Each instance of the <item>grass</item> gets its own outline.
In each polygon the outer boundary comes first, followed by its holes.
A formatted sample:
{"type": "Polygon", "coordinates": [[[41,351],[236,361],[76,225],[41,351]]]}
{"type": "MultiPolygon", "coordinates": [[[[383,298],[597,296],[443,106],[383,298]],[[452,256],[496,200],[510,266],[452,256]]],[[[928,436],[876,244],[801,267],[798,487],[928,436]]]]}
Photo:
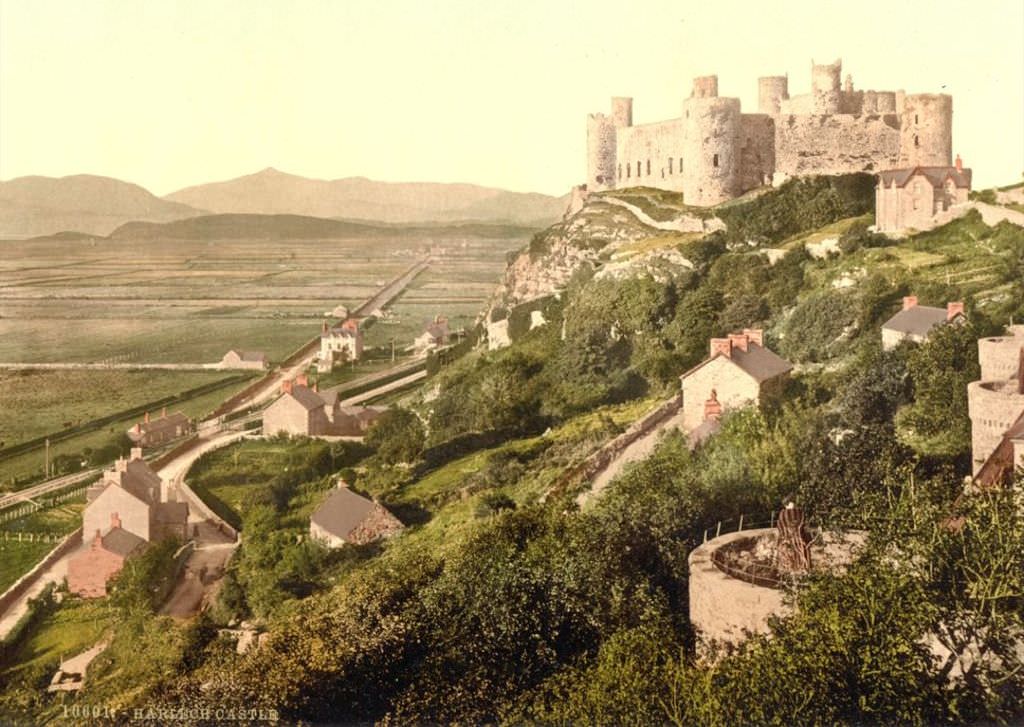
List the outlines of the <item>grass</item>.
{"type": "Polygon", "coordinates": [[[808,234],[802,233],[791,237],[778,244],[776,247],[788,250],[795,249],[810,244],[816,244],[830,238],[839,238],[856,223],[874,223],[873,215],[867,215],[845,218],[808,234]]]}
{"type": "Polygon", "coordinates": [[[190,372],[157,370],[135,371],[83,370],[0,370],[0,390],[4,391],[4,405],[0,410],[0,442],[7,446],[55,432],[119,411],[128,409],[233,376],[237,372],[190,372]]]}
{"type": "Polygon", "coordinates": [[[0,594],[21,577],[28,572],[49,552],[58,544],[51,542],[6,541],[0,538],[0,594]]]}
{"type": "Polygon", "coordinates": [[[0,678],[14,678],[21,674],[43,668],[56,670],[62,657],[72,657],[95,645],[115,623],[115,614],[105,600],[82,600],[68,596],[54,611],[46,615],[32,630],[30,635],[17,647],[6,661],[12,665],[0,678]]]}
{"type": "Polygon", "coordinates": [[[663,249],[678,249],[684,253],[688,244],[704,237],[703,233],[667,233],[625,244],[615,250],[613,257],[635,254],[645,254],[663,249]]]}
{"type": "Polygon", "coordinates": [[[81,514],[85,507],[84,494],[79,501],[69,501],[53,507],[48,507],[12,521],[4,522],[0,527],[1,531],[32,533],[43,533],[65,535],[72,532],[81,525],[81,514]]]}

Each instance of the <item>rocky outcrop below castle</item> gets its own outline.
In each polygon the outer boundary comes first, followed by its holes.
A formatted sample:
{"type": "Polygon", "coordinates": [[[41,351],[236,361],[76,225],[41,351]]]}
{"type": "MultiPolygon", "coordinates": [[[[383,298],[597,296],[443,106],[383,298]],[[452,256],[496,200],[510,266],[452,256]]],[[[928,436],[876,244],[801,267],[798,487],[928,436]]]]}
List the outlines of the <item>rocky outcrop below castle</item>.
{"type": "Polygon", "coordinates": [[[510,308],[554,294],[567,286],[575,275],[592,273],[617,277],[648,273],[660,278],[666,274],[666,268],[681,269],[692,267],[691,263],[677,248],[678,244],[724,228],[724,223],[709,211],[689,208],[682,204],[680,195],[652,189],[637,188],[623,191],[587,195],[585,191],[576,190],[563,220],[534,236],[527,248],[519,252],[512,260],[492,300],[491,308],[510,308]]]}

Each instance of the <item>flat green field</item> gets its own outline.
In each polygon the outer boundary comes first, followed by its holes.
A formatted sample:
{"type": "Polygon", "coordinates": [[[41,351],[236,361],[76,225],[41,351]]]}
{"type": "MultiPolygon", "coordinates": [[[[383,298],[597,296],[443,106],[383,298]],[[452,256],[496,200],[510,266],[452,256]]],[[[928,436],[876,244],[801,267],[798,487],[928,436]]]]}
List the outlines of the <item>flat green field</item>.
{"type": "Polygon", "coordinates": [[[231,377],[238,372],[199,372],[152,370],[121,371],[103,370],[0,370],[0,388],[3,404],[0,408],[0,448],[62,430],[117,411],[125,410],[231,377]]]}
{"type": "Polygon", "coordinates": [[[56,543],[49,542],[7,541],[0,539],[0,592],[4,591],[22,576],[30,570],[51,550],[56,547],[56,543]]]}

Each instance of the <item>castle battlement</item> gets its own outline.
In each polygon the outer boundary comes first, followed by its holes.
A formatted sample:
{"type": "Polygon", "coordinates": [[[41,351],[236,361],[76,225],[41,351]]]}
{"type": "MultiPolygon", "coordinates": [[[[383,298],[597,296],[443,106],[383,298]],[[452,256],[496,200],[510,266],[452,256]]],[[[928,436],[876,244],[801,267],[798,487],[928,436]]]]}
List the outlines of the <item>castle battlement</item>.
{"type": "Polygon", "coordinates": [[[842,82],[841,60],[827,65],[812,64],[811,91],[790,98],[787,75],[758,78],[758,113],[744,113],[738,98],[720,96],[717,75],[694,78],[692,94],[682,102],[681,117],[634,126],[632,98],[613,97],[610,114],[590,114],[587,121],[588,145],[587,186],[592,192],[640,185],[681,192],[688,204],[709,206],[731,199],[751,189],[792,176],[875,172],[899,167],[948,166],[952,160],[952,98],[944,94],[907,94],[902,91],[855,90],[850,75],[842,82]]]}

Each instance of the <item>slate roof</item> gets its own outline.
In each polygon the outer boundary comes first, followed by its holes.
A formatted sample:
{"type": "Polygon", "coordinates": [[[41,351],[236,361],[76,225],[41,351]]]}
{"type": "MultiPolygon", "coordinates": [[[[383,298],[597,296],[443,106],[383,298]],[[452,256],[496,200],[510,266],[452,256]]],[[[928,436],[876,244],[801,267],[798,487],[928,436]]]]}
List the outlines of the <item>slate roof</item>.
{"type": "Polygon", "coordinates": [[[923,336],[928,334],[933,328],[946,322],[947,318],[947,310],[944,308],[916,305],[907,309],[898,312],[882,325],[884,329],[892,330],[907,334],[923,336]]]}
{"type": "MultiPolygon", "coordinates": [[[[759,383],[759,384],[791,371],[794,367],[791,363],[764,347],[751,342],[746,352],[737,347],[733,347],[730,360],[759,383]]],[[[713,357],[710,357],[680,376],[683,380],[702,367],[724,354],[717,354],[713,357]]]]}
{"type": "Polygon", "coordinates": [[[100,540],[103,548],[111,552],[126,558],[139,549],[145,547],[146,541],[132,533],[120,527],[115,527],[102,536],[100,540]]]}
{"type": "Polygon", "coordinates": [[[319,394],[306,386],[296,385],[293,386],[290,394],[285,394],[285,396],[290,396],[308,411],[314,410],[323,407],[325,402],[319,394]]]}
{"type": "Polygon", "coordinates": [[[156,504],[154,509],[156,521],[167,524],[179,524],[186,523],[188,518],[188,507],[186,503],[176,502],[161,502],[156,504]]]}
{"type": "Polygon", "coordinates": [[[162,481],[143,459],[135,459],[127,463],[125,472],[119,473],[121,487],[148,504],[153,504],[155,500],[153,493],[158,498],[162,481]]]}
{"type": "Polygon", "coordinates": [[[881,171],[879,176],[884,186],[889,187],[895,182],[895,187],[903,188],[914,176],[921,175],[935,188],[943,186],[947,178],[952,178],[956,186],[962,188],[971,188],[972,170],[968,169],[959,170],[954,166],[918,166],[918,167],[881,171]]]}
{"type": "Polygon", "coordinates": [[[189,418],[179,411],[163,417],[153,419],[149,422],[139,422],[139,431],[144,434],[147,433],[168,430],[172,430],[179,426],[186,427],[189,425],[189,418]]]}
{"type": "Polygon", "coordinates": [[[327,498],[311,516],[311,522],[336,537],[346,539],[349,534],[374,511],[376,505],[373,501],[359,495],[347,488],[338,488],[333,490],[327,498]]]}

